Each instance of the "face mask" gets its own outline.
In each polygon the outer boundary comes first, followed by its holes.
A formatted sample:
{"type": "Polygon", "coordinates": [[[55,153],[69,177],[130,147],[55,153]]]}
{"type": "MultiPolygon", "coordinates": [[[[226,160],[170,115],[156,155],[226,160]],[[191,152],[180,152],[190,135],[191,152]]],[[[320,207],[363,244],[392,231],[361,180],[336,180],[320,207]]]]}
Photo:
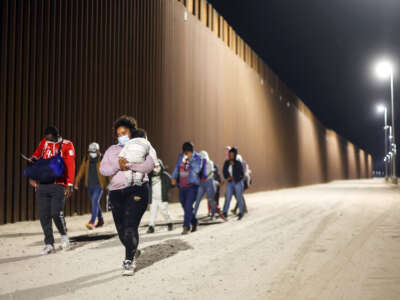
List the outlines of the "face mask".
{"type": "Polygon", "coordinates": [[[160,166],[156,166],[153,171],[154,171],[155,174],[159,174],[161,170],[161,167],[160,166]]]}
{"type": "Polygon", "coordinates": [[[94,159],[95,158],[97,157],[97,153],[89,153],[89,156],[94,159]]]}
{"type": "Polygon", "coordinates": [[[130,139],[128,135],[123,135],[125,136],[122,136],[118,138],[118,142],[120,146],[124,146],[130,139]]]}

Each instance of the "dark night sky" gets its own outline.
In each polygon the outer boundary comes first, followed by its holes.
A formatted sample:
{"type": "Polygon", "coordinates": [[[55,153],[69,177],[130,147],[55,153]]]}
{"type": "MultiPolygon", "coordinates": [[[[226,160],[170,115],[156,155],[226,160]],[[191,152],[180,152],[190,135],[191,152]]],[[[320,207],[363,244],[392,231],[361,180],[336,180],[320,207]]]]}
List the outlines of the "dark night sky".
{"type": "MultiPolygon", "coordinates": [[[[376,104],[380,102],[389,104],[390,97],[389,82],[376,79],[373,72],[373,62],[383,56],[398,59],[400,54],[400,0],[336,0],[332,1],[310,0],[306,1],[292,0],[209,0],[243,39],[253,48],[290,88],[295,93],[305,102],[325,126],[333,129],[373,155],[375,159],[383,160],[383,116],[376,112],[376,104]]],[[[400,101],[400,71],[395,80],[395,101],[400,101]]],[[[399,145],[400,130],[397,129],[396,139],[399,145]]],[[[400,117],[396,123],[400,126],[400,117]]]]}

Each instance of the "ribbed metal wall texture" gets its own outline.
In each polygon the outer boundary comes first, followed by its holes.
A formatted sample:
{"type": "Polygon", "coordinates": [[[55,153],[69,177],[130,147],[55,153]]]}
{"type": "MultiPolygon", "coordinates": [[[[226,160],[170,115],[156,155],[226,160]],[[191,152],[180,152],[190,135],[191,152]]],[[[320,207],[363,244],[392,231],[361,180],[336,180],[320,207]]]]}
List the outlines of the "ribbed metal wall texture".
{"type": "MultiPolygon", "coordinates": [[[[114,120],[121,114],[128,114],[137,118],[139,125],[147,130],[151,141],[162,158],[172,167],[183,140],[193,140],[198,150],[207,149],[213,160],[221,165],[224,159],[224,146],[236,144],[254,171],[254,191],[322,182],[337,179],[370,177],[372,167],[372,157],[331,131],[325,129],[305,106],[276,76],[215,10],[205,0],[90,0],[38,1],[1,0],[0,100],[0,224],[37,218],[35,195],[23,175],[25,164],[20,158],[20,153],[31,154],[41,139],[43,130],[48,124],[55,124],[60,128],[62,136],[73,141],[77,152],[77,168],[90,142],[98,141],[104,150],[115,141],[111,129],[114,120]]],[[[80,190],[66,204],[66,215],[88,213],[91,207],[85,190],[80,190]]]]}
{"type": "MultiPolygon", "coordinates": [[[[38,144],[47,125],[54,124],[60,129],[62,136],[74,142],[77,154],[77,168],[90,142],[98,141],[103,150],[113,142],[112,123],[120,114],[130,114],[137,118],[140,126],[146,128],[150,136],[159,139],[159,120],[157,102],[161,96],[161,66],[162,50],[160,1],[146,0],[111,0],[97,1],[66,0],[62,1],[44,0],[30,1],[6,0],[1,2],[1,56],[0,99],[0,223],[12,222],[37,218],[36,200],[22,173],[26,164],[20,158],[20,153],[30,155],[38,144]]],[[[85,190],[76,193],[66,204],[66,215],[88,213],[91,206],[85,190]]]]}
{"type": "Polygon", "coordinates": [[[205,149],[209,151],[211,158],[221,165],[224,159],[224,146],[229,145],[236,145],[254,171],[254,184],[253,191],[317,183],[338,179],[363,178],[371,176],[372,164],[371,156],[323,126],[303,103],[286,86],[214,10],[200,8],[211,5],[202,0],[164,1],[166,5],[164,12],[164,50],[163,111],[164,121],[162,146],[166,149],[175,151],[166,151],[168,161],[173,161],[183,141],[189,139],[194,141],[198,150],[205,149]],[[167,119],[177,120],[167,123],[167,119]],[[171,140],[169,133],[175,134],[171,140]]]}

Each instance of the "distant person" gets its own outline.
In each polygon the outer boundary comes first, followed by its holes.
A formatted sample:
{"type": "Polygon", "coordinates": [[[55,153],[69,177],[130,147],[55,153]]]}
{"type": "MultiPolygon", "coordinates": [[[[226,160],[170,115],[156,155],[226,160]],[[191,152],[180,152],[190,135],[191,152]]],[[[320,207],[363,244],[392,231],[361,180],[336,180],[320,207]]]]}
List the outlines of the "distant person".
{"type": "Polygon", "coordinates": [[[34,163],[42,159],[48,159],[55,156],[59,153],[64,161],[65,168],[62,176],[50,182],[42,182],[30,181],[35,187],[37,191],[38,201],[38,208],[40,221],[45,238],[44,239],[45,246],[41,253],[43,255],[49,254],[55,252],[52,220],[53,220],[61,236],[61,249],[66,250],[70,249],[70,244],[67,232],[66,224],[63,212],[65,204],[65,199],[70,198],[73,192],[73,187],[75,172],[75,150],[72,142],[61,137],[58,130],[55,126],[48,126],[44,132],[44,137],[30,159],[30,163],[34,163]]]}
{"type": "MultiPolygon", "coordinates": [[[[127,142],[118,156],[124,158],[130,163],[140,163],[144,162],[147,155],[148,155],[152,158],[155,165],[158,166],[158,160],[156,152],[150,143],[147,139],[147,133],[142,129],[135,129],[132,134],[132,139],[127,142]]],[[[129,182],[133,181],[134,185],[142,185],[145,175],[140,172],[136,172],[134,173],[130,170],[126,171],[123,172],[127,178],[129,182]],[[131,176],[134,174],[134,177],[131,176]]]]}
{"type": "Polygon", "coordinates": [[[127,171],[139,172],[145,174],[152,172],[154,167],[154,161],[148,154],[145,161],[140,163],[130,163],[124,158],[118,156],[127,142],[132,139],[132,135],[137,127],[136,119],[128,116],[121,116],[114,124],[114,132],[118,140],[118,143],[109,147],[105,153],[100,165],[100,171],[103,176],[111,177],[110,183],[107,188],[110,190],[109,199],[116,228],[121,242],[125,249],[125,258],[123,262],[123,276],[132,276],[136,268],[136,260],[141,252],[138,251],[139,239],[139,234],[138,229],[141,219],[147,208],[149,192],[148,181],[147,175],[143,179],[143,184],[139,186],[128,180],[124,172],[127,171]]]}
{"type": "Polygon", "coordinates": [[[237,156],[238,150],[233,146],[229,151],[229,159],[225,161],[223,169],[223,173],[224,177],[227,181],[226,192],[226,196],[224,208],[224,217],[227,218],[231,199],[235,193],[239,203],[239,209],[238,220],[242,220],[244,213],[243,197],[242,199],[244,185],[243,182],[244,176],[244,172],[242,164],[237,160],[237,156]]]}
{"type": "Polygon", "coordinates": [[[172,185],[178,185],[179,189],[179,199],[184,211],[184,221],[182,234],[185,235],[189,233],[191,224],[193,233],[197,230],[197,220],[193,213],[193,205],[195,201],[200,183],[200,173],[203,167],[203,160],[198,153],[194,152],[194,145],[190,142],[185,142],[182,147],[182,153],[180,153],[172,176],[172,185]]]}
{"type": "Polygon", "coordinates": [[[157,216],[159,210],[168,225],[168,231],[173,231],[173,226],[171,217],[168,211],[168,204],[170,197],[170,189],[173,187],[171,183],[171,175],[166,171],[162,161],[159,158],[157,166],[154,169],[152,173],[149,174],[150,184],[150,196],[149,198],[151,202],[150,209],[150,213],[149,226],[147,232],[151,234],[155,232],[155,223],[157,216]]]}
{"type": "MultiPolygon", "coordinates": [[[[220,191],[222,183],[222,179],[220,174],[219,171],[218,165],[214,163],[213,182],[214,187],[215,191],[214,199],[215,203],[216,210],[217,212],[220,211],[219,205],[220,191]]],[[[209,207],[210,214],[211,216],[211,207],[209,207]]]]}
{"type": "Polygon", "coordinates": [[[103,192],[106,189],[108,182],[107,178],[103,176],[100,172],[100,164],[102,159],[102,155],[100,151],[100,147],[98,143],[93,142],[89,146],[87,155],[84,156],[81,163],[78,174],[76,178],[74,187],[77,191],[79,188],[79,183],[83,177],[85,186],[88,190],[88,194],[91,201],[91,220],[85,225],[89,230],[93,230],[95,228],[102,227],[104,224],[100,202],[103,192]],[[95,226],[96,217],[99,220],[95,226]]]}
{"type": "MultiPolygon", "coordinates": [[[[237,156],[237,160],[242,163],[243,168],[244,172],[244,191],[246,191],[250,186],[252,182],[251,176],[251,172],[252,173],[248,164],[242,157],[239,153],[237,156]]],[[[236,204],[233,210],[232,209],[232,213],[236,215],[237,214],[238,204],[239,203],[235,194],[236,202],[236,204]]],[[[248,213],[247,205],[245,200],[244,195],[242,196],[244,207],[244,213],[248,213]]]]}
{"type": "Polygon", "coordinates": [[[211,219],[213,219],[215,214],[216,209],[215,204],[214,198],[215,194],[214,178],[214,165],[213,161],[209,157],[208,152],[203,150],[199,153],[203,160],[203,169],[201,173],[200,183],[197,194],[196,199],[195,205],[193,213],[196,219],[197,213],[202,199],[206,194],[208,201],[211,211],[211,219]]]}

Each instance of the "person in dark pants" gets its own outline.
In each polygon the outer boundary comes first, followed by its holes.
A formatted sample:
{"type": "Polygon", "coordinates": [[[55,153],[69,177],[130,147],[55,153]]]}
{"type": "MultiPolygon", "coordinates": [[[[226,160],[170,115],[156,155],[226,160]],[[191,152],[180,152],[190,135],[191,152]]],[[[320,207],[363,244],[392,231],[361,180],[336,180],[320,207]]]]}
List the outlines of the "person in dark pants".
{"type": "Polygon", "coordinates": [[[136,260],[141,252],[138,251],[139,239],[138,228],[142,217],[146,210],[148,203],[148,196],[149,192],[148,181],[148,176],[146,175],[141,186],[132,186],[133,183],[129,183],[125,172],[139,172],[145,174],[150,173],[154,168],[154,160],[147,154],[146,161],[139,163],[130,163],[124,158],[120,158],[119,155],[125,144],[131,139],[133,131],[137,128],[136,120],[128,116],[121,116],[114,124],[114,131],[118,139],[118,144],[110,146],[105,153],[100,165],[100,173],[104,176],[112,177],[108,186],[110,191],[109,200],[116,228],[121,242],[125,249],[125,259],[123,262],[123,275],[132,276],[136,268],[136,260]]]}
{"type": "Polygon", "coordinates": [[[214,197],[217,208],[219,206],[220,190],[221,185],[222,181],[219,171],[218,165],[216,164],[214,164],[214,183],[216,191],[215,195],[214,197]]]}
{"type": "Polygon", "coordinates": [[[77,176],[75,182],[74,188],[77,190],[79,189],[79,183],[83,177],[85,181],[85,186],[88,190],[89,197],[91,200],[91,219],[85,226],[90,230],[103,226],[104,224],[100,202],[103,192],[106,188],[108,183],[107,178],[100,174],[99,170],[102,157],[99,144],[94,142],[89,145],[88,154],[83,159],[77,176]],[[97,217],[98,223],[94,226],[97,217]]]}
{"type": "Polygon", "coordinates": [[[45,136],[42,140],[30,159],[30,162],[33,163],[40,159],[48,159],[60,153],[65,165],[64,174],[55,180],[55,182],[47,183],[39,183],[34,181],[30,181],[37,191],[39,216],[41,225],[45,236],[44,240],[45,244],[45,248],[41,252],[42,255],[50,254],[55,251],[52,221],[53,220],[61,236],[61,249],[68,250],[70,246],[65,219],[63,213],[66,198],[70,198],[72,194],[75,172],[75,150],[72,142],[60,137],[58,129],[54,126],[50,126],[44,132],[45,136]]]}
{"type": "Polygon", "coordinates": [[[185,142],[182,147],[182,153],[180,153],[174,170],[172,176],[172,185],[179,185],[179,199],[184,211],[184,218],[182,235],[188,234],[190,230],[190,225],[192,225],[192,232],[197,231],[197,220],[193,213],[193,205],[196,199],[200,182],[200,174],[203,169],[203,160],[198,153],[194,152],[194,145],[190,142],[185,142]]]}
{"type": "Polygon", "coordinates": [[[125,248],[125,260],[129,260],[131,261],[134,259],[139,242],[139,236],[138,229],[142,217],[146,210],[149,201],[148,197],[149,189],[148,184],[144,184],[141,186],[132,186],[125,189],[112,191],[110,193],[110,200],[112,208],[112,213],[117,231],[120,239],[125,248]]]}

